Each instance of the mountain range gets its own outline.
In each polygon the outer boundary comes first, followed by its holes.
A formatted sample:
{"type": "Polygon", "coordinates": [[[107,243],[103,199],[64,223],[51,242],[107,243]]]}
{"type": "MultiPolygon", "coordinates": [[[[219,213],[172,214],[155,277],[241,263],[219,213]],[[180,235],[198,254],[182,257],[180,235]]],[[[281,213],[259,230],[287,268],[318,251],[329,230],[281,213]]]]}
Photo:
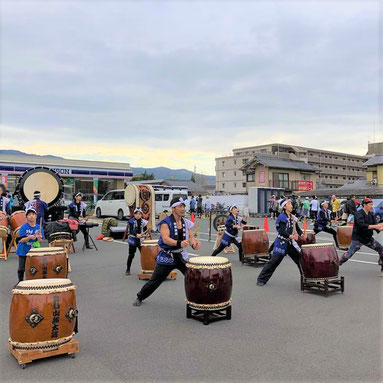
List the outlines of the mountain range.
{"type": "MultiPolygon", "coordinates": [[[[142,174],[146,171],[147,174],[153,174],[156,179],[163,179],[186,180],[190,180],[193,174],[194,173],[186,169],[172,169],[165,167],[143,168],[145,167],[130,167],[134,175],[142,174]]],[[[26,153],[16,150],[0,150],[0,154],[7,155],[19,155],[34,156],[56,158],[63,158],[58,156],[48,155],[41,156],[34,154],[30,154],[26,153]]],[[[194,174],[196,182],[200,183],[204,183],[214,185],[215,183],[215,176],[207,176],[196,173],[198,174],[194,174]]]]}

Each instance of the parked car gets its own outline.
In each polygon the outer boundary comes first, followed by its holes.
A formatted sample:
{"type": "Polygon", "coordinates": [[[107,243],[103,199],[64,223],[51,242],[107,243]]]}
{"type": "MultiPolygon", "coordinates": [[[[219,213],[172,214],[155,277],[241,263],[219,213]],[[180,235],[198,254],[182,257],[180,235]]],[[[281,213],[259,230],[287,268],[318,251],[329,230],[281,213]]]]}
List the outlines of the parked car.
{"type": "Polygon", "coordinates": [[[105,194],[102,199],[98,201],[95,207],[96,216],[99,218],[103,216],[116,217],[121,220],[125,217],[129,216],[130,213],[124,198],[124,188],[119,190],[113,190],[105,194]]]}
{"type": "Polygon", "coordinates": [[[376,222],[377,223],[379,223],[383,221],[383,200],[374,200],[374,211],[376,222]]]}

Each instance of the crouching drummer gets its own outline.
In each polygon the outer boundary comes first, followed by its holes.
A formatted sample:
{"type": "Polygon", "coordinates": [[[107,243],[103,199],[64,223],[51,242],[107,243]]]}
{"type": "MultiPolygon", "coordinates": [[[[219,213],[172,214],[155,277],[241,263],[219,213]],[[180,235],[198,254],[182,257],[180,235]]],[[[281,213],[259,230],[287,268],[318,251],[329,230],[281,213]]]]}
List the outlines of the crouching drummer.
{"type": "Polygon", "coordinates": [[[83,233],[85,244],[87,249],[93,249],[89,244],[89,235],[85,223],[87,221],[86,216],[86,204],[82,200],[83,195],[81,192],[77,192],[73,198],[73,202],[69,206],[69,211],[68,218],[76,220],[79,222],[79,230],[83,233]]]}
{"type": "Polygon", "coordinates": [[[215,256],[222,252],[225,248],[233,243],[237,246],[239,253],[239,259],[242,263],[243,259],[243,250],[242,246],[241,241],[238,235],[241,228],[241,224],[246,225],[248,217],[243,218],[238,215],[239,211],[237,207],[234,205],[229,208],[230,214],[228,218],[225,223],[226,228],[223,236],[219,245],[215,251],[210,256],[215,256]]]}
{"type": "Polygon", "coordinates": [[[186,264],[189,258],[189,254],[185,251],[189,244],[195,250],[199,250],[201,245],[200,242],[194,239],[194,234],[191,229],[194,225],[194,223],[185,218],[185,201],[181,198],[172,198],[171,204],[172,214],[165,218],[159,223],[160,236],[158,244],[161,250],[156,259],[156,266],[151,278],[142,288],[137,294],[137,297],[133,304],[135,306],[141,306],[143,300],[150,296],[162,283],[167,277],[172,270],[177,269],[184,275],[187,269],[186,264]]]}
{"type": "Polygon", "coordinates": [[[328,209],[329,203],[328,201],[323,201],[321,204],[321,208],[319,212],[318,213],[317,218],[314,225],[314,231],[315,235],[322,231],[327,233],[332,234],[334,240],[337,248],[339,248],[338,243],[337,237],[337,233],[334,229],[330,227],[331,223],[334,223],[338,220],[331,220],[331,211],[328,209]]]}
{"type": "Polygon", "coordinates": [[[303,238],[307,239],[307,234],[302,232],[298,224],[298,220],[295,216],[291,214],[293,207],[291,200],[286,200],[281,204],[282,212],[278,217],[276,223],[276,227],[278,234],[276,239],[274,242],[271,258],[263,268],[257,279],[257,285],[262,286],[266,284],[273,274],[276,269],[282,261],[285,255],[289,255],[291,259],[295,262],[298,267],[300,273],[302,274],[300,259],[300,254],[301,250],[297,243],[298,237],[303,234],[303,238]]]}
{"type": "Polygon", "coordinates": [[[40,244],[44,236],[43,228],[36,223],[37,213],[34,208],[28,208],[25,213],[27,222],[20,227],[19,235],[20,239],[17,247],[16,254],[19,258],[19,264],[17,272],[19,282],[24,280],[24,276],[26,260],[26,256],[32,247],[40,247],[40,244]]]}
{"type": "Polygon", "coordinates": [[[131,265],[135,255],[137,248],[141,251],[141,244],[144,239],[150,235],[147,231],[147,226],[148,222],[142,218],[143,211],[139,208],[134,209],[134,217],[128,221],[129,231],[128,241],[129,247],[129,255],[127,261],[127,267],[125,275],[131,275],[130,270],[131,265]]]}
{"type": "Polygon", "coordinates": [[[340,266],[346,262],[364,245],[379,253],[379,264],[381,267],[381,276],[383,276],[383,246],[373,238],[373,229],[377,232],[383,231],[383,223],[379,224],[376,224],[375,217],[373,213],[374,208],[372,199],[366,197],[362,202],[362,209],[358,210],[355,215],[351,244],[349,248],[340,258],[340,266]]]}

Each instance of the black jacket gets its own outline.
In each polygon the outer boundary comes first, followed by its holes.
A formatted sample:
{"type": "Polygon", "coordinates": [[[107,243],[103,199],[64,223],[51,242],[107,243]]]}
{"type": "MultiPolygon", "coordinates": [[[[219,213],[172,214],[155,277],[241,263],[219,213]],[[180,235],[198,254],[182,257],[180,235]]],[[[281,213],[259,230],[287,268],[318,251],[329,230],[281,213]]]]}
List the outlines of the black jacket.
{"type": "Polygon", "coordinates": [[[351,199],[347,201],[345,205],[345,210],[344,208],[345,213],[355,215],[357,210],[356,208],[356,204],[355,204],[354,200],[351,199]]]}
{"type": "Polygon", "coordinates": [[[373,234],[373,229],[368,229],[368,225],[375,225],[376,223],[374,214],[370,211],[367,215],[363,209],[361,209],[355,214],[353,231],[352,234],[352,239],[360,242],[366,244],[371,241],[373,234]]]}

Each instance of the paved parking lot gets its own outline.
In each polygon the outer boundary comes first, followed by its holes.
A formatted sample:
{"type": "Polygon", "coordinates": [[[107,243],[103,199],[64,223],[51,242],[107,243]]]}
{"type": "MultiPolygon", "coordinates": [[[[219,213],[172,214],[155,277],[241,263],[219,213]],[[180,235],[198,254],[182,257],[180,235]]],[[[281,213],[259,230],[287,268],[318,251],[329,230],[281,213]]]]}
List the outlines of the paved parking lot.
{"type": "MultiPolygon", "coordinates": [[[[42,381],[71,382],[107,381],[152,382],[352,382],[360,381],[381,382],[383,378],[382,369],[382,286],[376,254],[365,248],[341,268],[341,275],[345,276],[345,294],[337,293],[326,298],[312,293],[300,291],[298,269],[287,256],[266,286],[256,287],[256,278],[261,269],[239,264],[237,253],[226,255],[232,261],[233,283],[233,306],[232,320],[216,322],[206,326],[185,316],[185,298],[183,277],[179,274],[177,280],[167,281],[138,308],[132,306],[135,295],[144,283],[136,277],[140,269],[139,255],[134,259],[131,277],[124,276],[127,254],[127,244],[119,241],[108,243],[97,241],[99,251],[89,250],[81,253],[82,237],[80,233],[76,254],[71,255],[72,271],[68,277],[77,285],[76,295],[79,312],[79,332],[76,336],[80,344],[80,352],[75,360],[61,356],[33,362],[23,371],[7,349],[9,305],[12,297],[11,288],[16,281],[17,260],[13,254],[7,262],[0,261],[1,310],[0,353],[2,382],[42,381]]],[[[208,241],[206,220],[201,223],[202,248],[197,254],[210,255],[214,244],[208,241]]],[[[326,234],[319,234],[318,241],[328,241],[332,238],[326,234]]],[[[274,225],[271,220],[269,238],[275,239],[274,225]]],[[[100,230],[96,228],[91,230],[94,239],[100,230]]],[[[252,220],[262,227],[263,220],[252,220]]],[[[376,237],[383,243],[383,233],[376,237]]]]}

